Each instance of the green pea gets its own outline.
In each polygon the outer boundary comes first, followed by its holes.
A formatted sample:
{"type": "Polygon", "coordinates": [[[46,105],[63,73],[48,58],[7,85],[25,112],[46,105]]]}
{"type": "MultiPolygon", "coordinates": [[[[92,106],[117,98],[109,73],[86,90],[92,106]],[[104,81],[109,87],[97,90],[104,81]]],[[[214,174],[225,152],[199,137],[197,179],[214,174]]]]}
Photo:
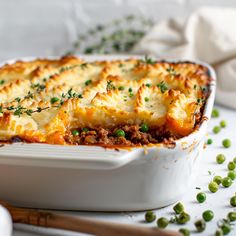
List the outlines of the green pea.
{"type": "Polygon", "coordinates": [[[86,128],[82,128],[82,132],[88,132],[89,130],[89,129],[85,127],[86,128]]]}
{"type": "Polygon", "coordinates": [[[209,183],[208,188],[210,192],[214,193],[218,191],[218,184],[215,182],[213,181],[209,183]]]}
{"type": "Polygon", "coordinates": [[[236,207],[236,196],[232,196],[234,197],[231,197],[230,201],[230,205],[234,207],[236,207]]]}
{"type": "Polygon", "coordinates": [[[215,176],[213,179],[213,181],[217,183],[219,186],[222,182],[222,177],[220,176],[215,176]]]}
{"type": "Polygon", "coordinates": [[[214,108],[212,111],[212,117],[215,118],[219,117],[220,115],[220,113],[218,109],[214,108]]]}
{"type": "Polygon", "coordinates": [[[143,123],[140,128],[141,131],[145,133],[148,132],[149,128],[148,124],[144,123],[143,123]]]}
{"type": "Polygon", "coordinates": [[[179,202],[173,207],[173,211],[174,210],[176,214],[181,214],[179,213],[184,212],[184,207],[182,203],[180,202],[179,202]]]}
{"type": "Polygon", "coordinates": [[[231,230],[231,226],[228,224],[226,223],[221,226],[221,227],[223,234],[224,235],[225,235],[229,234],[231,230]]]}
{"type": "Polygon", "coordinates": [[[214,217],[214,215],[213,211],[209,210],[205,210],[207,211],[204,211],[202,215],[203,219],[207,222],[212,220],[214,217]]]}
{"type": "Polygon", "coordinates": [[[236,165],[236,156],[233,160],[233,161],[236,165]]]}
{"type": "Polygon", "coordinates": [[[232,179],[233,181],[236,177],[236,172],[234,171],[229,171],[228,173],[228,177],[232,179]]]}
{"type": "Polygon", "coordinates": [[[87,86],[91,84],[92,82],[92,80],[88,80],[86,81],[85,82],[86,87],[87,86]]]}
{"type": "Polygon", "coordinates": [[[145,218],[146,222],[150,223],[151,222],[155,221],[156,217],[155,213],[152,211],[147,211],[145,215],[145,218]]]}
{"type": "Polygon", "coordinates": [[[218,164],[220,164],[224,163],[225,159],[226,161],[225,155],[221,154],[219,154],[216,156],[216,160],[218,164]]]}
{"type": "Polygon", "coordinates": [[[210,145],[214,142],[213,141],[212,139],[208,139],[207,142],[208,145],[210,145]]]}
{"type": "Polygon", "coordinates": [[[72,135],[74,136],[78,136],[79,135],[79,131],[77,130],[72,130],[72,135]]]}
{"type": "Polygon", "coordinates": [[[168,226],[169,222],[165,217],[162,217],[157,220],[157,224],[159,228],[166,228],[168,226]]]}
{"type": "Polygon", "coordinates": [[[126,88],[124,86],[120,86],[119,85],[118,90],[122,91],[126,88]]]}
{"type": "Polygon", "coordinates": [[[206,226],[206,225],[205,221],[201,220],[199,220],[194,223],[194,224],[196,228],[197,232],[203,232],[205,230],[206,226]]]}
{"type": "Polygon", "coordinates": [[[176,216],[176,222],[179,224],[184,224],[188,222],[189,220],[190,222],[190,218],[191,218],[189,214],[185,212],[181,212],[178,216],[177,218],[176,216]]]}
{"type": "Polygon", "coordinates": [[[50,101],[51,103],[52,104],[53,104],[59,101],[60,99],[56,97],[52,97],[50,101]]]}
{"type": "Polygon", "coordinates": [[[183,236],[190,236],[190,231],[188,229],[184,228],[180,228],[179,231],[183,236]]]}
{"type": "Polygon", "coordinates": [[[206,198],[206,194],[203,192],[201,192],[197,194],[196,198],[199,203],[201,203],[205,202],[206,198]]]}
{"type": "Polygon", "coordinates": [[[223,232],[220,228],[216,230],[215,235],[216,236],[223,236],[223,232]]]}
{"type": "Polygon", "coordinates": [[[227,188],[231,186],[232,184],[232,179],[228,177],[226,177],[222,179],[222,185],[227,188]]]}
{"type": "Polygon", "coordinates": [[[232,162],[229,162],[227,168],[228,166],[228,170],[234,170],[236,166],[234,162],[230,161],[232,162]]]}
{"type": "Polygon", "coordinates": [[[231,145],[231,141],[229,139],[225,139],[222,141],[222,145],[226,148],[229,148],[231,145]]]}
{"type": "Polygon", "coordinates": [[[122,129],[118,129],[114,132],[115,136],[120,137],[125,137],[125,133],[122,129]]]}
{"type": "Polygon", "coordinates": [[[228,219],[232,222],[232,221],[236,221],[236,212],[229,212],[227,216],[228,219]]]}
{"type": "Polygon", "coordinates": [[[221,130],[222,129],[218,126],[216,126],[213,128],[213,132],[216,134],[220,132],[221,130]]]}
{"type": "Polygon", "coordinates": [[[220,121],[220,125],[223,129],[224,128],[228,125],[227,124],[225,120],[221,120],[223,121],[220,121]]]}

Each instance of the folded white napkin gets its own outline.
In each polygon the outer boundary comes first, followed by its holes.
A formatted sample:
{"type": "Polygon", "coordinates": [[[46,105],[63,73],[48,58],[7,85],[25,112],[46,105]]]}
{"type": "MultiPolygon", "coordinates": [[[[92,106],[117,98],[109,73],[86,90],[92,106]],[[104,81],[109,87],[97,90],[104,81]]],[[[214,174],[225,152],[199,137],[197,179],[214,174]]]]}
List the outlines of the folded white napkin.
{"type": "Polygon", "coordinates": [[[170,19],[156,24],[150,32],[135,46],[134,51],[136,53],[155,55],[157,57],[167,59],[200,60],[209,63],[215,68],[217,75],[217,88],[216,99],[217,103],[236,109],[236,8],[208,7],[204,7],[192,13],[186,21],[182,19],[170,19]]]}

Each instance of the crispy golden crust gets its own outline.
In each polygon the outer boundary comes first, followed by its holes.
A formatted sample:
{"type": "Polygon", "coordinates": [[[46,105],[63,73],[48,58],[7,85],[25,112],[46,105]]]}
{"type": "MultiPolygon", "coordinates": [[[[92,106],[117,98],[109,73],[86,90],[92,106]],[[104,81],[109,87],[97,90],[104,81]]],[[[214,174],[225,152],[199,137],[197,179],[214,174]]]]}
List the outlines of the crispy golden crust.
{"type": "Polygon", "coordinates": [[[65,137],[66,131],[86,127],[93,129],[98,127],[113,128],[122,125],[139,125],[146,123],[152,128],[165,127],[171,134],[184,137],[193,131],[203,108],[207,94],[207,88],[210,82],[207,69],[201,65],[190,63],[149,62],[137,59],[95,62],[88,63],[76,57],[65,57],[58,60],[36,60],[28,62],[19,61],[13,64],[3,66],[0,70],[0,99],[1,103],[0,118],[0,140],[9,140],[13,137],[17,136],[30,142],[40,142],[66,144],[65,137]]]}

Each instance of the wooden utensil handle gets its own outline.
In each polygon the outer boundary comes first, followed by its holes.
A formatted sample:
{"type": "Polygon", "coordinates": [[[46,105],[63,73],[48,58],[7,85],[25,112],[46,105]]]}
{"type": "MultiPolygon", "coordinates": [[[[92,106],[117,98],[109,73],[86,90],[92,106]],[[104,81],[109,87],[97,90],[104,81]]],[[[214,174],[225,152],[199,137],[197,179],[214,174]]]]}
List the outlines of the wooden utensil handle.
{"type": "Polygon", "coordinates": [[[97,220],[78,217],[65,216],[60,214],[56,214],[42,211],[32,210],[21,208],[6,206],[10,212],[14,223],[21,223],[39,226],[46,227],[62,229],[80,232],[90,234],[101,236],[155,236],[179,236],[180,234],[176,232],[161,230],[156,227],[144,227],[125,224],[116,223],[100,221],[97,220]]]}

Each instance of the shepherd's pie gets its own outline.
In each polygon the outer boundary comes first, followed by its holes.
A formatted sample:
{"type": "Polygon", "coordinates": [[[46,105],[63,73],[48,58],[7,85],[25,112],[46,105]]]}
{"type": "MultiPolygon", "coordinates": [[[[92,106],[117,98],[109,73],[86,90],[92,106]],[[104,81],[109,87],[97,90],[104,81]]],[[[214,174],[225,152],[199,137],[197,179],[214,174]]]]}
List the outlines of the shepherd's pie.
{"type": "Polygon", "coordinates": [[[135,146],[174,142],[175,140],[188,135],[196,129],[204,118],[203,111],[206,99],[209,93],[209,85],[211,81],[207,68],[201,65],[188,62],[179,62],[173,63],[162,61],[157,62],[150,58],[107,61],[101,61],[87,62],[79,58],[70,56],[55,60],[40,59],[28,62],[18,61],[13,64],[6,64],[0,68],[0,140],[4,142],[9,141],[15,141],[36,142],[54,144],[61,144],[115,146],[135,146]]]}

